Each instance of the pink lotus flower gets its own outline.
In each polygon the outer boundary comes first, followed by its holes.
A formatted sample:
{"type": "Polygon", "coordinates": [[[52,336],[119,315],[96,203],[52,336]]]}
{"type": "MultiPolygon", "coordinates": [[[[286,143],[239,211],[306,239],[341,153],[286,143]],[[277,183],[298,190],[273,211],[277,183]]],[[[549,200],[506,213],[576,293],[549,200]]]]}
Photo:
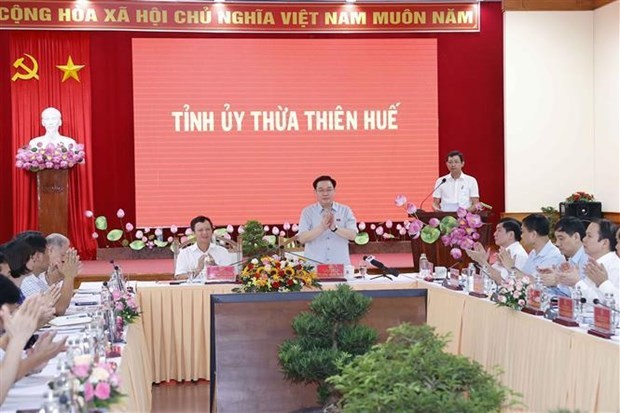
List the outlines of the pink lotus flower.
{"type": "Polygon", "coordinates": [[[85,217],[87,218],[91,218],[95,215],[94,214],[91,210],[86,210],[84,213],[85,217]]]}
{"type": "Polygon", "coordinates": [[[133,231],[134,227],[134,225],[132,223],[128,222],[127,224],[126,222],[125,228],[127,232],[129,232],[133,231]]]}
{"type": "Polygon", "coordinates": [[[377,227],[375,231],[376,233],[376,234],[380,236],[384,234],[384,230],[382,226],[378,226],[380,227],[377,227]]]}
{"type": "Polygon", "coordinates": [[[375,230],[376,229],[376,225],[375,224],[371,224],[370,227],[371,230],[375,230]]]}
{"type": "Polygon", "coordinates": [[[402,195],[397,195],[394,201],[397,207],[402,207],[407,203],[407,199],[406,196],[402,195]]]}
{"type": "Polygon", "coordinates": [[[286,232],[287,231],[291,229],[291,224],[287,221],[286,220],[283,224],[283,228],[286,232]]]}
{"type": "Polygon", "coordinates": [[[279,228],[276,226],[275,225],[272,229],[272,234],[276,236],[278,236],[280,232],[279,228]]]}
{"type": "Polygon", "coordinates": [[[116,301],[121,298],[121,292],[117,290],[113,290],[115,291],[112,291],[112,297],[114,301],[116,301]]]}
{"type": "Polygon", "coordinates": [[[151,228],[149,227],[145,227],[143,230],[145,234],[150,232],[151,228]]]}
{"type": "Polygon", "coordinates": [[[156,228],[154,232],[155,236],[159,237],[159,236],[163,235],[163,230],[160,228],[156,228]]]}
{"type": "Polygon", "coordinates": [[[188,236],[192,235],[193,233],[192,229],[191,228],[187,228],[185,231],[185,235],[188,236]]]}
{"type": "Polygon", "coordinates": [[[393,222],[391,220],[387,220],[385,223],[386,228],[390,229],[391,228],[393,227],[393,222]]]}
{"type": "Polygon", "coordinates": [[[238,231],[239,234],[243,234],[245,231],[244,227],[243,226],[239,226],[238,231]]]}
{"type": "Polygon", "coordinates": [[[88,380],[85,384],[84,382],[84,397],[86,402],[88,402],[92,400],[94,396],[94,390],[92,385],[88,380]]]}
{"type": "Polygon", "coordinates": [[[450,255],[455,259],[457,260],[462,258],[462,251],[458,248],[452,248],[450,251],[450,255]]]}
{"type": "Polygon", "coordinates": [[[434,217],[429,220],[429,225],[434,228],[438,227],[440,224],[440,220],[434,217]]]}
{"type": "Polygon", "coordinates": [[[519,299],[518,301],[518,305],[520,306],[524,306],[525,305],[525,301],[523,299],[519,299]]]}
{"type": "Polygon", "coordinates": [[[139,239],[143,237],[144,235],[142,231],[141,230],[137,230],[139,231],[136,231],[135,235],[137,239],[139,239]]]}
{"type": "Polygon", "coordinates": [[[97,232],[93,232],[91,235],[92,238],[94,239],[98,239],[99,235],[97,232]]]}
{"type": "Polygon", "coordinates": [[[176,225],[172,225],[170,228],[170,232],[174,234],[176,234],[178,230],[178,227],[176,225]]]}
{"type": "Polygon", "coordinates": [[[412,203],[408,203],[407,206],[407,213],[410,215],[412,215],[416,213],[417,211],[417,207],[416,205],[412,203]]]}
{"type": "Polygon", "coordinates": [[[401,227],[398,231],[401,236],[403,236],[407,234],[407,230],[403,227],[401,227]]]}
{"type": "Polygon", "coordinates": [[[109,383],[105,382],[99,382],[96,386],[94,392],[95,397],[96,397],[101,400],[107,400],[110,396],[111,389],[109,383]]]}
{"type": "Polygon", "coordinates": [[[293,232],[298,232],[299,228],[298,224],[293,224],[292,229],[293,232]]]}
{"type": "Polygon", "coordinates": [[[268,225],[265,225],[263,228],[263,229],[265,232],[269,232],[270,228],[268,225]]]}
{"type": "Polygon", "coordinates": [[[170,236],[167,238],[167,242],[172,243],[174,241],[174,237],[173,236],[170,236]]]}
{"type": "Polygon", "coordinates": [[[457,210],[457,217],[462,218],[466,217],[466,216],[468,212],[465,208],[459,207],[457,210]]]}
{"type": "Polygon", "coordinates": [[[226,230],[228,233],[232,233],[234,232],[234,228],[233,225],[229,224],[228,226],[227,224],[226,230]]]}
{"type": "Polygon", "coordinates": [[[118,209],[117,213],[116,214],[119,219],[122,219],[125,215],[125,211],[122,209],[118,209]]]}
{"type": "Polygon", "coordinates": [[[366,228],[366,223],[364,222],[360,222],[358,225],[359,230],[364,231],[366,228]]]}

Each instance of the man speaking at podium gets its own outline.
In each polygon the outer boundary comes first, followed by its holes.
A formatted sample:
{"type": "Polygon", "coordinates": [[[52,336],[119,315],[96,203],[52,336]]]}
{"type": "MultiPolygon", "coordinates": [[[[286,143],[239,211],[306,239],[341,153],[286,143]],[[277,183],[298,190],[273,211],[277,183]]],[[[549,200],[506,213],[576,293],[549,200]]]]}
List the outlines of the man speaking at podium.
{"type": "Polygon", "coordinates": [[[347,206],[333,201],[335,195],[336,181],[329,176],[320,176],[314,180],[313,185],[318,202],[303,209],[299,223],[298,241],[305,245],[304,256],[315,263],[350,265],[349,247],[348,242],[355,239],[357,232],[356,220],[351,209],[347,206]]]}
{"type": "Polygon", "coordinates": [[[463,154],[458,151],[453,151],[447,154],[446,166],[451,173],[439,178],[436,182],[433,194],[433,209],[436,211],[453,212],[462,207],[474,212],[479,201],[479,193],[477,180],[473,177],[465,174],[461,171],[465,164],[463,154]]]}

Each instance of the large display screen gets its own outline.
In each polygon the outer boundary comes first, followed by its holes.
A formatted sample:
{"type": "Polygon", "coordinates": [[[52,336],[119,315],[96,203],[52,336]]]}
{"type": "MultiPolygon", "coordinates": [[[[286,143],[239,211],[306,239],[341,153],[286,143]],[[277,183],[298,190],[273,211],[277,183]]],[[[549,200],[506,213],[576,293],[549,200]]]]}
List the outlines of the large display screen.
{"type": "Polygon", "coordinates": [[[267,224],[298,221],[302,207],[317,201],[311,183],[318,175],[330,175],[337,180],[336,201],[350,205],[359,221],[403,220],[407,214],[393,204],[395,196],[402,193],[417,204],[431,191],[438,174],[437,44],[435,39],[299,39],[203,39],[133,39],[136,207],[138,227],[186,225],[193,216],[203,214],[211,217],[216,225],[241,224],[252,218],[267,224]]]}

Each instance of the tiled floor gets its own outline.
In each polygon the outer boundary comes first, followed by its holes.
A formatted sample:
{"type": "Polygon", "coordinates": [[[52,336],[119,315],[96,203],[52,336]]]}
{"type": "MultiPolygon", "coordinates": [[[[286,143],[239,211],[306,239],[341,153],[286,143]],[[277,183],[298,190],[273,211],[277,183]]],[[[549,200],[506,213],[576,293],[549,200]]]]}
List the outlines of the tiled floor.
{"type": "Polygon", "coordinates": [[[200,412],[209,412],[210,383],[206,381],[200,381],[196,382],[186,382],[178,383],[176,382],[162,383],[158,385],[153,385],[152,390],[152,413],[177,413],[200,412]]]}

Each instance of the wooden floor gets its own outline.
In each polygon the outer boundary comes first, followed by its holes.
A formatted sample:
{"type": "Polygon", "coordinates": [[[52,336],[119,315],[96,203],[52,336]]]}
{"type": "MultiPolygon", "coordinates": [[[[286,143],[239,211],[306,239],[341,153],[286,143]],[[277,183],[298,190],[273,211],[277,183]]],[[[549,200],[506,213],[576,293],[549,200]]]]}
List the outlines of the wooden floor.
{"type": "Polygon", "coordinates": [[[152,386],[152,413],[176,413],[199,412],[209,412],[210,383],[206,381],[199,381],[197,382],[185,382],[181,383],[173,382],[157,384],[152,386]]]}

